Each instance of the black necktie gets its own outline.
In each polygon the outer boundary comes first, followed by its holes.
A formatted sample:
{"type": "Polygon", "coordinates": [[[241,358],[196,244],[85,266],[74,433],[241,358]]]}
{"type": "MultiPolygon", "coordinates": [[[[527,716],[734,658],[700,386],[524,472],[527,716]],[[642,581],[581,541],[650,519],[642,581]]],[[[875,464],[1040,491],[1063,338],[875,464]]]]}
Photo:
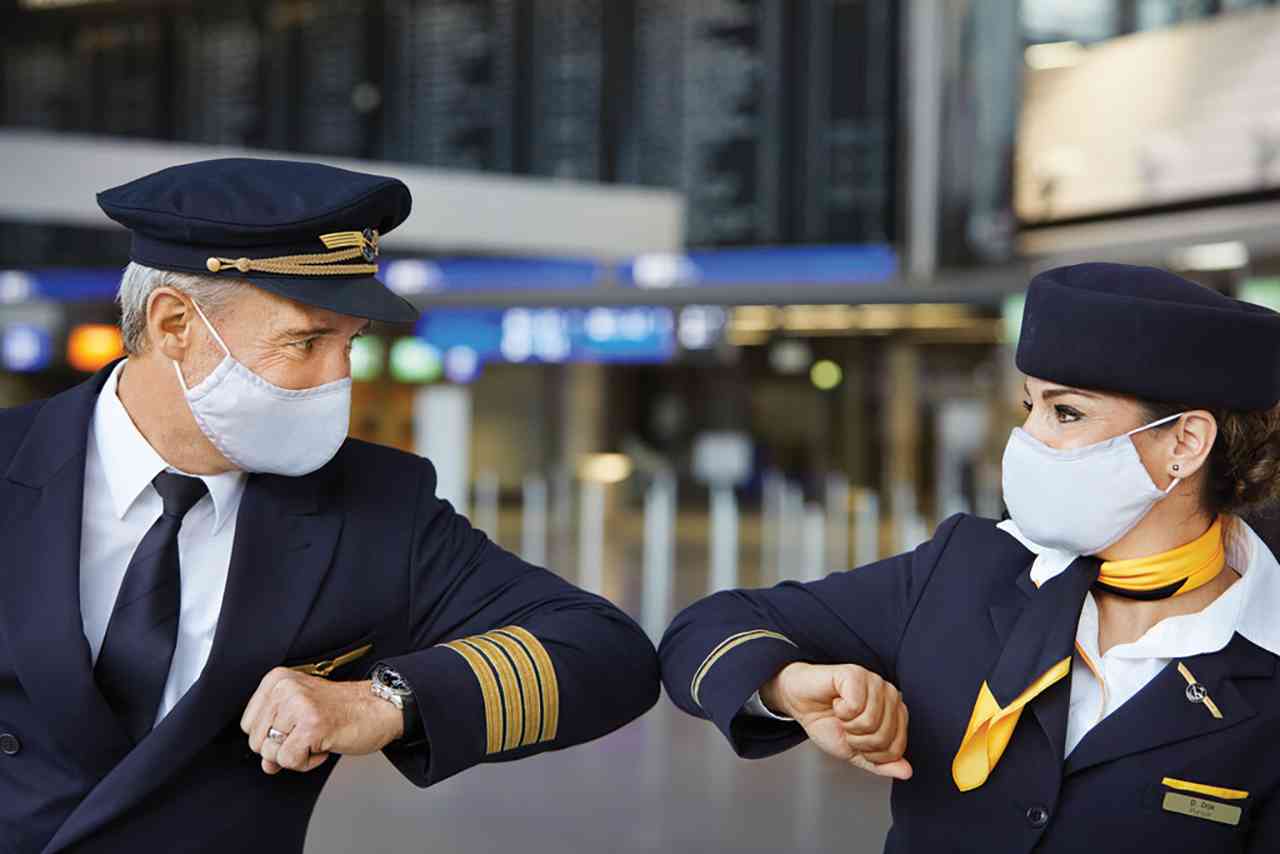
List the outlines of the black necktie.
{"type": "Polygon", "coordinates": [[[208,491],[202,479],[162,472],[151,482],[163,500],[163,512],[143,538],[133,554],[115,603],[95,668],[95,675],[99,688],[136,743],[152,730],[177,641],[181,583],[179,564],[178,535],[184,516],[208,491]]]}

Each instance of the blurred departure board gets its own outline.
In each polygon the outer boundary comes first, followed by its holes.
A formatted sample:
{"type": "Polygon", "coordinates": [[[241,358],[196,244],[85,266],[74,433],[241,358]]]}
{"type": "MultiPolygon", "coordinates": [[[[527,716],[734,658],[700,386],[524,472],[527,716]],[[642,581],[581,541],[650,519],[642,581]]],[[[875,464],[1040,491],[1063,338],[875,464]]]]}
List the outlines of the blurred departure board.
{"type": "Polygon", "coordinates": [[[95,133],[135,137],[169,137],[169,100],[167,88],[168,78],[156,72],[165,65],[167,25],[162,16],[154,12],[107,19],[86,20],[75,29],[69,52],[72,62],[71,90],[72,120],[76,128],[95,133]]]}
{"type": "Polygon", "coordinates": [[[3,124],[48,129],[58,129],[70,125],[68,111],[72,80],[73,63],[69,54],[56,34],[26,40],[23,44],[6,46],[3,57],[3,124]]]}
{"type": "Polygon", "coordinates": [[[535,120],[530,123],[530,172],[540,175],[587,180],[600,178],[602,105],[604,74],[604,18],[606,0],[532,0],[530,70],[532,79],[531,108],[535,120]]]}
{"type": "Polygon", "coordinates": [[[676,188],[686,192],[689,206],[688,240],[695,245],[778,241],[782,237],[779,225],[781,210],[780,186],[785,117],[782,113],[784,18],[787,4],[781,0],[637,0],[634,76],[636,114],[622,180],[676,188]]]}
{"type": "Polygon", "coordinates": [[[894,241],[897,4],[888,0],[228,0],[131,0],[40,10],[0,3],[0,26],[13,35],[0,59],[0,120],[3,124],[413,163],[431,166],[647,185],[680,190],[688,200],[686,239],[693,246],[894,241]]]}
{"type": "Polygon", "coordinates": [[[239,2],[226,2],[218,9],[198,8],[178,19],[175,35],[176,45],[175,83],[177,103],[182,105],[174,115],[176,137],[181,140],[213,144],[260,146],[265,144],[265,111],[263,107],[262,69],[265,38],[254,10],[261,5],[243,0],[239,2]]]}
{"type": "Polygon", "coordinates": [[[364,16],[352,12],[355,5],[347,0],[278,0],[268,5],[264,38],[267,105],[265,121],[267,147],[341,156],[360,156],[366,154],[366,135],[370,129],[370,114],[377,105],[361,95],[376,96],[373,85],[366,79],[365,64],[368,47],[363,26],[364,16]]]}
{"type": "Polygon", "coordinates": [[[388,0],[385,157],[450,168],[510,171],[513,167],[513,119],[515,100],[515,0],[388,0]]]}
{"type": "Polygon", "coordinates": [[[892,73],[895,41],[894,5],[880,0],[807,0],[802,6],[804,42],[810,49],[802,54],[801,82],[794,93],[805,104],[801,129],[803,153],[799,158],[795,238],[802,242],[854,241],[883,242],[892,239],[892,214],[895,108],[892,73]]]}

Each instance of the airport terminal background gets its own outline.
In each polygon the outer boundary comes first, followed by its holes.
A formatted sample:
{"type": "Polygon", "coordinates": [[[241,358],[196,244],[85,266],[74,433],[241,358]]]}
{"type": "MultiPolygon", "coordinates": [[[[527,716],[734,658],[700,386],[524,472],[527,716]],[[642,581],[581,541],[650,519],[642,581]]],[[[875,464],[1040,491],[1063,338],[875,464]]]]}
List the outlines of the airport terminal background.
{"type": "MultiPolygon", "coordinates": [[[[441,490],[502,545],[620,603],[656,637],[677,609],[712,590],[819,577],[913,547],[954,511],[1001,516],[999,460],[1009,429],[1023,418],[1013,354],[1023,287],[1037,269],[1085,259],[1162,265],[1230,294],[1280,309],[1280,3],[1258,0],[751,0],[0,0],[0,279],[0,407],[62,391],[121,353],[114,296],[129,237],[97,212],[92,193],[154,165],[231,152],[351,162],[411,181],[416,203],[409,225],[384,240],[382,279],[424,310],[415,328],[377,327],[354,349],[352,435],[425,454],[441,468],[441,490]]],[[[679,714],[664,701],[642,720],[584,748],[475,769],[424,793],[405,783],[380,756],[344,760],[317,807],[307,851],[810,851],[879,852],[888,823],[887,784],[801,748],[759,763],[737,760],[713,727],[679,714]]],[[[1280,518],[1253,520],[1280,547],[1280,518]]]]}

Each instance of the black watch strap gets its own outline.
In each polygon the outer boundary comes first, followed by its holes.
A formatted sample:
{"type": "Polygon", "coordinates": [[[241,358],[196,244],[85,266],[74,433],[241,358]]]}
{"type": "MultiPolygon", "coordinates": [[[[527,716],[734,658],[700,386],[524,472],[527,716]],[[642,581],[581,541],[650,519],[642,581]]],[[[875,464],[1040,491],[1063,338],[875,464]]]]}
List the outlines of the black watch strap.
{"type": "Polygon", "coordinates": [[[403,744],[409,744],[425,740],[425,733],[423,723],[415,699],[411,696],[403,698],[402,714],[404,723],[402,736],[399,741],[403,744]]]}

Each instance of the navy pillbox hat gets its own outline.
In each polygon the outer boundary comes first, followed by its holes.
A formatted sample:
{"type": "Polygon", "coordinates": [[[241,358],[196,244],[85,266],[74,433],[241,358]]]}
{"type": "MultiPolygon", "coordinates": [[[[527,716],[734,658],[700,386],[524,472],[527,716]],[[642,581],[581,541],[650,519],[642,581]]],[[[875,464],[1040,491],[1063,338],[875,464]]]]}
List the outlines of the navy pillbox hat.
{"type": "Polygon", "coordinates": [[[131,260],[159,269],[241,280],[286,298],[353,316],[392,322],[410,322],[417,319],[418,310],[376,279],[379,239],[407,219],[412,204],[408,188],[398,179],[305,162],[248,158],[225,158],[173,166],[99,193],[96,200],[106,214],[132,231],[131,260]]]}
{"type": "Polygon", "coordinates": [[[1280,314],[1267,308],[1238,300],[1157,268],[1108,263],[1088,263],[1047,270],[1035,276],[1028,287],[1016,357],[1017,368],[1029,376],[1076,387],[1127,394],[1149,400],[1237,410],[1267,409],[1280,402],[1280,314]]]}

